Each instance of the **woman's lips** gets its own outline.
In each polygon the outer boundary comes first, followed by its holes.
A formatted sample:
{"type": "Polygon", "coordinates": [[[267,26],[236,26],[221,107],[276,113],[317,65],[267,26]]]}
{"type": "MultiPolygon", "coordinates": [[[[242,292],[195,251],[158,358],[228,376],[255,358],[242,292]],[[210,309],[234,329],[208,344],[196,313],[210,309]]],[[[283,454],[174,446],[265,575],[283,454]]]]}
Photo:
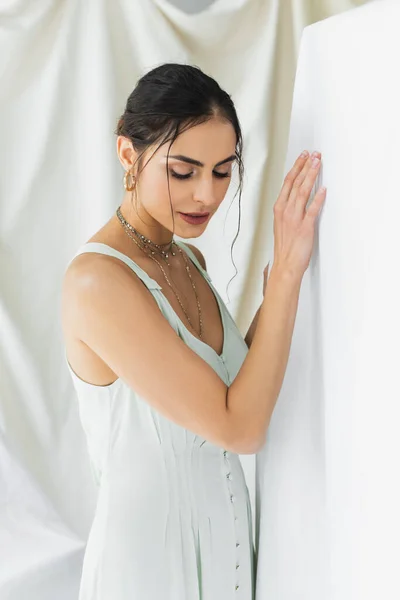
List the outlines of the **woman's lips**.
{"type": "Polygon", "coordinates": [[[201,216],[194,216],[180,212],[179,211],[179,215],[185,220],[185,222],[195,225],[202,224],[207,221],[209,217],[209,213],[207,213],[201,216]]]}

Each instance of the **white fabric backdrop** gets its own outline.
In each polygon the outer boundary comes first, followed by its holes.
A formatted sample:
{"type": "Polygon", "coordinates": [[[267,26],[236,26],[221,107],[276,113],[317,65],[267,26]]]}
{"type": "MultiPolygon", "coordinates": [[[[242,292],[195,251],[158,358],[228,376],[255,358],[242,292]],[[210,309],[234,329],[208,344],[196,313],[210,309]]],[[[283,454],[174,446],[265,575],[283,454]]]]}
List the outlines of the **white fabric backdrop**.
{"type": "Polygon", "coordinates": [[[400,76],[398,66],[400,51],[400,2],[393,0],[372,3],[304,28],[299,57],[286,166],[287,171],[303,147],[319,148],[323,156],[318,185],[327,185],[327,196],[320,219],[314,256],[303,281],[288,368],[263,451],[257,455],[257,517],[258,563],[257,600],[374,600],[378,598],[400,599],[400,439],[399,432],[400,412],[399,357],[400,319],[399,252],[400,76]]]}
{"type": "MultiPolygon", "coordinates": [[[[272,207],[282,184],[298,46],[304,26],[365,3],[361,0],[284,0],[218,0],[208,9],[190,16],[164,0],[35,0],[0,1],[0,335],[0,600],[76,599],[84,547],[96,498],[72,384],[64,362],[59,310],[61,283],[65,267],[74,252],[110,217],[122,198],[122,171],[115,153],[114,125],[136,80],[145,71],[167,60],[196,64],[215,77],[234,98],[243,128],[247,172],[243,197],[240,235],[234,246],[234,258],[239,272],[229,289],[229,308],[244,334],[262,297],[262,269],[271,257],[272,207]]],[[[226,300],[226,284],[235,273],[229,251],[238,223],[237,198],[228,213],[234,187],[198,244],[206,256],[209,271],[226,300]],[[218,250],[218,263],[211,260],[218,250]]],[[[252,496],[253,457],[244,457],[252,496]]]]}

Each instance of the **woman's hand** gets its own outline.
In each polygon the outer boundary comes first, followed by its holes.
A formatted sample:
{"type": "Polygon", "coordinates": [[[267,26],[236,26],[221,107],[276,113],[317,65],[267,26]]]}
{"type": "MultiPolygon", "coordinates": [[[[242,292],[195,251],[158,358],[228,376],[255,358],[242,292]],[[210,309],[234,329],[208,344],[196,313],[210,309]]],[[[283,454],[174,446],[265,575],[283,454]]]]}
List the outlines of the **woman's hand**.
{"type": "MultiPolygon", "coordinates": [[[[317,191],[313,200],[307,210],[306,206],[319,171],[321,153],[316,153],[318,162],[313,165],[314,156],[304,157],[300,156],[296,161],[293,167],[286,176],[281,192],[274,206],[274,267],[288,271],[296,276],[302,277],[309,265],[312,253],[316,218],[319,214],[326,196],[326,188],[321,188],[317,191]]],[[[264,271],[264,292],[268,275],[268,265],[264,271]]]]}

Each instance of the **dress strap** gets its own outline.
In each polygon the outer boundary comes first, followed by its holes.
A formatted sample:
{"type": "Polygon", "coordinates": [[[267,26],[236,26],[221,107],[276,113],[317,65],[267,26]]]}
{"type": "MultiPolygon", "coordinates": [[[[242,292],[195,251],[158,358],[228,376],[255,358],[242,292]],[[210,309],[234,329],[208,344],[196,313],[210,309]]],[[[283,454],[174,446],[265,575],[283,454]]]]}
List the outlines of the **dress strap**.
{"type": "Polygon", "coordinates": [[[88,252],[98,253],[112,256],[121,260],[136,273],[139,277],[149,289],[162,289],[161,285],[147,274],[138,264],[129,257],[117,250],[106,244],[98,242],[88,242],[79,248],[73,258],[74,258],[80,254],[88,252]]]}

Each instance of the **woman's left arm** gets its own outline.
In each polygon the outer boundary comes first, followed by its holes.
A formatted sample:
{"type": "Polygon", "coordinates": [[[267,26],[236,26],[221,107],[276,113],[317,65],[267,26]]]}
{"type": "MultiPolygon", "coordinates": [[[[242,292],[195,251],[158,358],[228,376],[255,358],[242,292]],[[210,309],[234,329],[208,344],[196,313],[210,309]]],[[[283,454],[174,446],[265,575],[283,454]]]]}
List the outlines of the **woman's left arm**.
{"type": "MultiPolygon", "coordinates": [[[[257,326],[260,311],[262,304],[262,302],[256,313],[253,319],[245,337],[244,340],[249,349],[250,348],[257,326]]],[[[264,296],[268,278],[269,262],[263,272],[264,277],[263,290],[263,298],[264,296]]]]}
{"type": "Polygon", "coordinates": [[[253,319],[245,337],[244,340],[249,349],[250,348],[257,326],[261,305],[260,305],[253,319]]]}
{"type": "MultiPolygon", "coordinates": [[[[250,348],[258,322],[259,314],[261,308],[261,304],[256,313],[253,319],[246,335],[244,339],[247,346],[250,348]]],[[[190,244],[186,243],[186,244],[194,253],[198,259],[204,269],[206,270],[206,263],[203,255],[199,249],[194,246],[190,244]]],[[[264,271],[263,296],[264,296],[268,278],[269,262],[264,271]]]]}

